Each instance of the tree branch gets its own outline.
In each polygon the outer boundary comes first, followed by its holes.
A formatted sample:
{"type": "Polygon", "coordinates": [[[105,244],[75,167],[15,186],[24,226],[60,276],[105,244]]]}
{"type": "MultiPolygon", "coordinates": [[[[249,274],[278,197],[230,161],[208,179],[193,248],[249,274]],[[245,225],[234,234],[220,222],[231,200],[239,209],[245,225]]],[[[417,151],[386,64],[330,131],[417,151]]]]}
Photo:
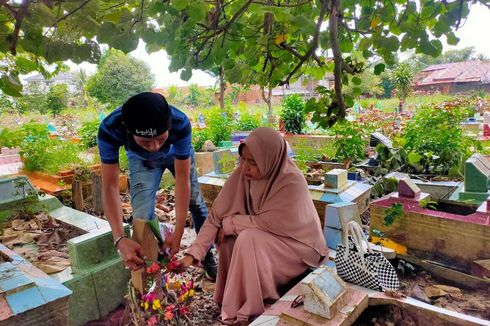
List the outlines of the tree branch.
{"type": "Polygon", "coordinates": [[[313,37],[310,43],[310,48],[304,55],[300,57],[300,61],[298,63],[294,68],[288,75],[284,81],[278,82],[280,86],[288,84],[291,79],[306,61],[311,57],[313,57],[321,67],[321,62],[316,56],[315,52],[318,47],[320,29],[324,19],[327,13],[327,2],[330,0],[320,0],[320,11],[313,37]]]}
{"type": "Polygon", "coordinates": [[[15,24],[14,30],[12,36],[12,41],[10,49],[10,51],[12,55],[16,55],[16,48],[19,36],[21,26],[24,18],[27,14],[28,12],[29,0],[22,0],[21,6],[16,13],[15,18],[16,19],[15,24]]]}
{"type": "Polygon", "coordinates": [[[342,93],[342,71],[344,64],[338,38],[339,32],[338,28],[339,22],[339,16],[340,0],[331,0],[331,10],[329,18],[329,31],[331,48],[333,53],[334,61],[334,83],[335,95],[337,103],[339,110],[339,117],[344,119],[345,115],[345,107],[346,107],[342,93]]]}
{"type": "Polygon", "coordinates": [[[73,10],[74,11],[69,12],[62,17],[60,18],[51,26],[44,32],[43,36],[46,36],[52,28],[56,26],[62,21],[66,19],[84,7],[90,2],[93,0],[85,0],[82,4],[73,10]]]}
{"type": "Polygon", "coordinates": [[[256,4],[265,6],[290,8],[299,7],[311,3],[311,0],[308,0],[294,4],[290,4],[288,3],[284,4],[278,3],[278,4],[266,2],[257,1],[253,1],[253,4],[256,4]]]}

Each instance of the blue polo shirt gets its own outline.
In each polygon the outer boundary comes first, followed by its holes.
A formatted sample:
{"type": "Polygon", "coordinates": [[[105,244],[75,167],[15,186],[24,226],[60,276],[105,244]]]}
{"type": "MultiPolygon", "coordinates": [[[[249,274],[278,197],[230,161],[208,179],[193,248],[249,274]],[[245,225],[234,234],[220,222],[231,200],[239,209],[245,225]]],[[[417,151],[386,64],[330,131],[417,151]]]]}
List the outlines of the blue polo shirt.
{"type": "Polygon", "coordinates": [[[189,119],[183,112],[172,106],[169,106],[172,114],[172,123],[168,138],[158,152],[149,152],[142,148],[134,141],[134,137],[128,132],[122,121],[122,116],[121,107],[119,107],[106,117],[102,122],[99,128],[98,135],[98,144],[101,162],[107,164],[119,163],[119,147],[124,146],[127,152],[131,153],[143,160],[152,160],[164,158],[170,155],[174,155],[176,159],[183,160],[187,159],[192,156],[191,133],[191,125],[189,119]]]}

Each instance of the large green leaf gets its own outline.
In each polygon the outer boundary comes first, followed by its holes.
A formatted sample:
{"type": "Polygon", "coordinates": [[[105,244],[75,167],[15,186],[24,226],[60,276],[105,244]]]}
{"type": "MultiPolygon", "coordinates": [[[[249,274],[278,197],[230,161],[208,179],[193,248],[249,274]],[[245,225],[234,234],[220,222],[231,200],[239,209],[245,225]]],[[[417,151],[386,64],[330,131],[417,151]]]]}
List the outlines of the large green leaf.
{"type": "Polygon", "coordinates": [[[0,78],[0,90],[6,94],[11,96],[15,96],[16,97],[21,96],[22,85],[18,77],[18,76],[13,75],[9,75],[3,74],[0,78]]]}

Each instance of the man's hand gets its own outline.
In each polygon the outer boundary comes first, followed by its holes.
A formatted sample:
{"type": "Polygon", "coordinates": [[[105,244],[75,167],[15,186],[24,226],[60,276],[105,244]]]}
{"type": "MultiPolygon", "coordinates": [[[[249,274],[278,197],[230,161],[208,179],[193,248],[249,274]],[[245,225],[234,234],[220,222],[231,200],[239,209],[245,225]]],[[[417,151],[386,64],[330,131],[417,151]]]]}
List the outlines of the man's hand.
{"type": "Polygon", "coordinates": [[[180,248],[180,244],[182,236],[182,233],[177,232],[177,230],[176,230],[165,239],[165,245],[164,243],[165,248],[169,248],[169,253],[171,259],[175,254],[179,252],[180,248]]]}
{"type": "Polygon", "coordinates": [[[132,240],[127,238],[122,238],[119,242],[117,247],[119,251],[123,261],[124,265],[128,267],[129,269],[134,271],[143,268],[145,264],[142,256],[141,247],[138,243],[132,240]]]}
{"type": "Polygon", "coordinates": [[[185,255],[182,259],[178,260],[178,261],[183,268],[187,268],[188,267],[194,263],[194,259],[193,256],[189,255],[185,255]]]}

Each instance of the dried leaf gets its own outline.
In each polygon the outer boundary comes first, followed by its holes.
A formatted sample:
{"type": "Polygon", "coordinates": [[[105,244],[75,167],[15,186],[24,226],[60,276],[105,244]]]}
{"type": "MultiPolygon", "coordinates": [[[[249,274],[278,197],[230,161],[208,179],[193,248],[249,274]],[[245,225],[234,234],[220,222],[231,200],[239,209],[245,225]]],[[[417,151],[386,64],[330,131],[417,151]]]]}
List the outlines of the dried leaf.
{"type": "Polygon", "coordinates": [[[442,297],[448,295],[448,293],[440,289],[433,286],[428,286],[424,288],[425,295],[426,294],[429,298],[433,298],[442,297]]]}

